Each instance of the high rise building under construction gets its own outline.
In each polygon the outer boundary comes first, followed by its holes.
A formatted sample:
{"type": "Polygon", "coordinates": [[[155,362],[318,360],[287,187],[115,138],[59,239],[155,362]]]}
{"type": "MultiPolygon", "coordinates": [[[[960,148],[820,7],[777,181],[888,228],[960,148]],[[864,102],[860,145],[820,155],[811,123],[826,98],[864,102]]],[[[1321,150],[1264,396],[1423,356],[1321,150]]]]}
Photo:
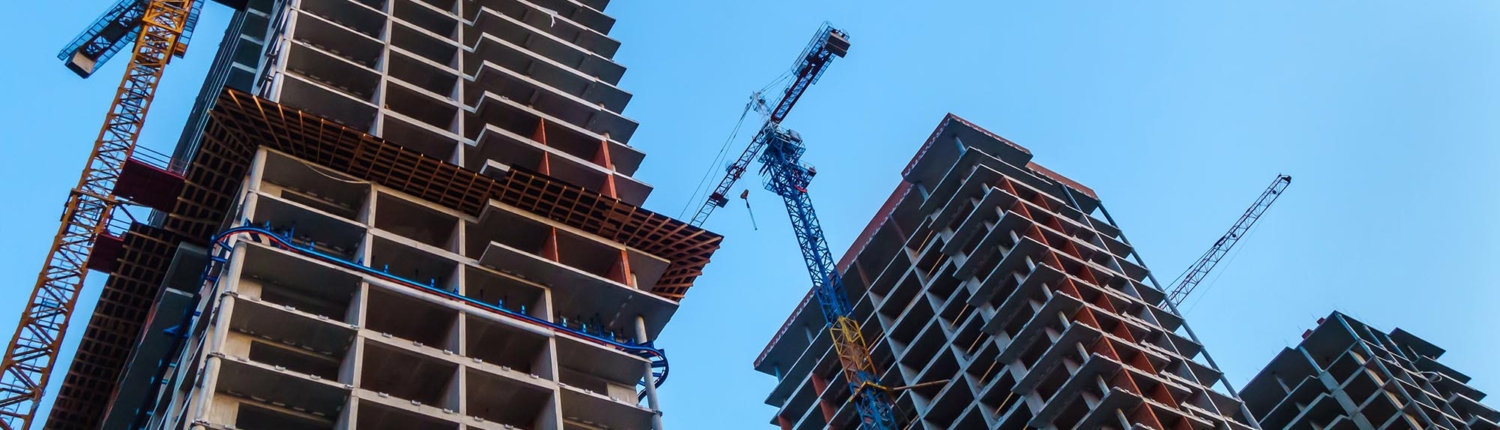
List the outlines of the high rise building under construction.
{"type": "MultiPolygon", "coordinates": [[[[902,173],[902,181],[838,263],[854,314],[869,342],[871,357],[904,427],[914,429],[1249,429],[1258,427],[1226,384],[1216,392],[1224,377],[1216,367],[1092,190],[1033,162],[1030,151],[951,114],[943,119],[902,173]]],[[[825,324],[808,295],[753,364],[756,369],[779,380],[764,402],[778,409],[769,424],[795,430],[861,428],[825,324]]]]}
{"type": "Polygon", "coordinates": [[[1487,395],[1470,385],[1470,377],[1439,361],[1446,350],[1401,328],[1384,332],[1341,312],[1318,319],[1316,328],[1304,331],[1300,345],[1283,349],[1263,370],[1248,382],[1242,393],[1247,406],[1266,428],[1283,429],[1311,428],[1336,430],[1413,429],[1491,430],[1500,429],[1500,412],[1480,403],[1487,395]]]}
{"type": "Polygon", "coordinates": [[[172,160],[130,160],[115,193],[156,210],[116,236],[101,238],[89,266],[111,274],[46,424],[46,428],[257,429],[659,429],[661,412],[654,389],[668,376],[669,362],[653,343],[722,240],[720,236],[640,207],[653,188],[633,177],[645,154],[629,144],[638,124],[621,114],[632,95],[617,86],[626,68],[612,60],[621,43],[607,36],[615,20],[601,12],[609,0],[250,0],[237,11],[172,160]]]}

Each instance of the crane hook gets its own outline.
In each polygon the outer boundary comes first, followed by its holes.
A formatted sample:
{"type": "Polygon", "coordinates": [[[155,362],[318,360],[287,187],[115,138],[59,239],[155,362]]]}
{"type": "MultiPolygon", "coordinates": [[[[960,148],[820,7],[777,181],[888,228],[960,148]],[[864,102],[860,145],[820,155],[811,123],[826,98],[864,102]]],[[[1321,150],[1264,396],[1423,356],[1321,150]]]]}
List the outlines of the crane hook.
{"type": "Polygon", "coordinates": [[[748,188],[743,190],[739,197],[744,200],[749,214],[752,225],[755,231],[758,231],[758,226],[757,226],[753,215],[753,211],[748,200],[748,188]]]}

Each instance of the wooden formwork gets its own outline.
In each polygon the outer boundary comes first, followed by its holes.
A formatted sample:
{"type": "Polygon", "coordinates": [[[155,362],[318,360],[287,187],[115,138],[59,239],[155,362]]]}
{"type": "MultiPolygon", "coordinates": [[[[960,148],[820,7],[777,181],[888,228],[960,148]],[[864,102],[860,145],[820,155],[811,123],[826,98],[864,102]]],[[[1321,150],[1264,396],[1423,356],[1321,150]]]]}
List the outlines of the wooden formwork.
{"type": "Polygon", "coordinates": [[[117,376],[122,373],[159,291],[175,250],[181,239],[166,231],[136,223],[123,237],[123,244],[116,268],[105,284],[83,335],[46,423],[46,429],[89,430],[98,428],[117,384],[117,376]]]}
{"type": "Polygon", "coordinates": [[[165,228],[189,237],[203,237],[219,228],[256,148],[265,146],[358,178],[367,180],[477,217],[491,199],[670,260],[667,272],[650,291],[673,300],[682,299],[718,247],[723,237],[686,223],[523,168],[514,167],[500,179],[494,179],[308,113],[233,90],[226,90],[219,98],[204,136],[204,141],[188,172],[188,184],[165,228]]]}

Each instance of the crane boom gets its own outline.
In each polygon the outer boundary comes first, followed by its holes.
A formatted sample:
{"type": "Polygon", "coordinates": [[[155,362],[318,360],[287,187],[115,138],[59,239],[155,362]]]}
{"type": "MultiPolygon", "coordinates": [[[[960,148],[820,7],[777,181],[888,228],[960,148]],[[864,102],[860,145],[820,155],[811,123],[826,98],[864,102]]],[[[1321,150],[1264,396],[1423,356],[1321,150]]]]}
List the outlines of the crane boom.
{"type": "Polygon", "coordinates": [[[184,51],[179,41],[194,14],[196,0],[151,0],[143,10],[130,62],[78,183],[68,197],[59,229],[3,359],[0,369],[0,430],[30,428],[47,384],[81,288],[88,273],[87,262],[97,237],[105,232],[112,213],[118,203],[114,196],[114,186],[126,162],[132,155],[163,71],[173,55],[184,51]]]}
{"type": "Polygon", "coordinates": [[[1268,209],[1291,183],[1291,175],[1279,175],[1273,182],[1257,199],[1235,223],[1226,234],[1219,238],[1209,250],[1184,272],[1179,282],[1168,291],[1168,299],[1175,305],[1181,305],[1205,277],[1268,209]]]}
{"type": "Polygon", "coordinates": [[[693,226],[702,226],[714,209],[728,204],[727,194],[749,165],[767,144],[769,130],[773,130],[788,114],[806,90],[820,78],[834,57],[843,57],[847,52],[850,44],[845,33],[825,23],[816,33],[811,43],[802,51],[792,69],[794,80],[785,90],[765,122],[739,157],[727,167],[727,172],[695,214],[689,224],[693,226]]]}

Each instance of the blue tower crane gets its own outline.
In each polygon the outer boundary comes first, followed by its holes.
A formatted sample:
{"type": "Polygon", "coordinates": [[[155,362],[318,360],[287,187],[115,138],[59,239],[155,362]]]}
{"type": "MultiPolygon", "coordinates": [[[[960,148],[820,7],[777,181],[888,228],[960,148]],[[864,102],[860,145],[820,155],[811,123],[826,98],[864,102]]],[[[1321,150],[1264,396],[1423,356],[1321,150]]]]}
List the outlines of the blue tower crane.
{"type": "Polygon", "coordinates": [[[858,323],[851,317],[852,309],[833,255],[827,243],[807,189],[817,170],[801,161],[805,146],[799,134],[779,125],[810,85],[816,82],[834,57],[844,57],[850,45],[847,34],[824,23],[798,58],[791,73],[795,77],[746,149],[728,168],[727,172],[689,223],[700,227],[714,209],[728,203],[727,193],[753,160],[761,161],[765,188],[781,197],[785,204],[812,283],[812,288],[829,331],[863,429],[868,430],[895,430],[899,428],[887,389],[879,383],[879,377],[858,323]]]}
{"type": "Polygon", "coordinates": [[[727,195],[733,186],[760,152],[766,148],[770,135],[791,110],[807,89],[819,79],[834,57],[844,57],[850,46],[847,34],[824,23],[815,35],[812,41],[797,58],[791,72],[793,80],[774,107],[769,110],[769,115],[757,134],[738,158],[727,168],[727,172],[690,221],[691,226],[701,226],[715,208],[724,207],[729,201],[727,195]]]}
{"type": "Polygon", "coordinates": [[[898,430],[887,388],[882,386],[857,320],[850,317],[852,310],[842,280],[806,188],[817,171],[800,160],[805,148],[799,133],[768,123],[766,146],[760,158],[766,189],[782,197],[812,281],[814,294],[833,338],[833,345],[860,416],[863,430],[898,430]]]}

